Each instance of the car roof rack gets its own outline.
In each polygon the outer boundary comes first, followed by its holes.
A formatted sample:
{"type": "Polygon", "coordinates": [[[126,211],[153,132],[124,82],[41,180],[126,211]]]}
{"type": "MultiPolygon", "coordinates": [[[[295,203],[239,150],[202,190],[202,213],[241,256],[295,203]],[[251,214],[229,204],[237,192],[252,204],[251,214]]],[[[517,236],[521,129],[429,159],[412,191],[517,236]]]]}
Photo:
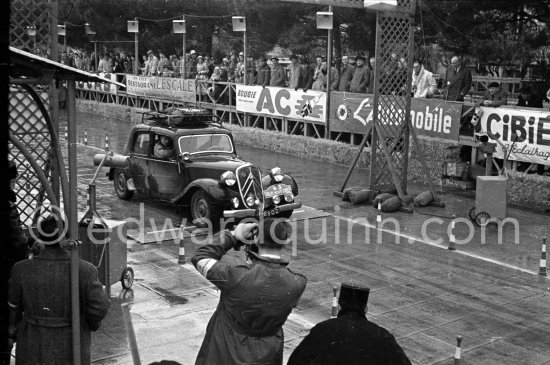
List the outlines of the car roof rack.
{"type": "Polygon", "coordinates": [[[216,124],[222,126],[218,116],[205,109],[195,108],[170,107],[162,111],[147,111],[141,112],[142,116],[142,122],[146,124],[158,122],[161,123],[176,127],[183,127],[191,125],[204,124],[216,124]]]}

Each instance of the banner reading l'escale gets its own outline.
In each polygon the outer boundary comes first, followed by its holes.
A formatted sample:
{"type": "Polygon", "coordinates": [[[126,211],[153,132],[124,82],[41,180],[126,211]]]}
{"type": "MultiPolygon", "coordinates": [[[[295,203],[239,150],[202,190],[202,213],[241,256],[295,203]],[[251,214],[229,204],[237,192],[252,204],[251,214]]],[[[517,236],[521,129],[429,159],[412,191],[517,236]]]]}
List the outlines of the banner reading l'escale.
{"type": "Polygon", "coordinates": [[[127,75],[126,82],[127,88],[126,86],[127,94],[145,97],[154,97],[187,102],[195,103],[196,99],[195,86],[195,79],[185,79],[164,77],[127,75]]]}
{"type": "Polygon", "coordinates": [[[306,93],[301,89],[296,91],[292,89],[273,87],[267,87],[243,85],[236,85],[237,94],[236,99],[236,108],[240,112],[271,115],[277,117],[282,117],[296,119],[303,119],[324,124],[326,113],[326,92],[308,90],[306,93]],[[302,116],[303,109],[308,103],[310,107],[308,115],[302,116]]]}
{"type": "Polygon", "coordinates": [[[482,107],[482,113],[480,123],[483,131],[487,131],[496,137],[498,141],[495,157],[502,159],[504,157],[502,145],[506,148],[509,154],[508,159],[548,165],[550,165],[550,113],[544,110],[522,109],[517,109],[502,107],[496,108],[482,107]]]}

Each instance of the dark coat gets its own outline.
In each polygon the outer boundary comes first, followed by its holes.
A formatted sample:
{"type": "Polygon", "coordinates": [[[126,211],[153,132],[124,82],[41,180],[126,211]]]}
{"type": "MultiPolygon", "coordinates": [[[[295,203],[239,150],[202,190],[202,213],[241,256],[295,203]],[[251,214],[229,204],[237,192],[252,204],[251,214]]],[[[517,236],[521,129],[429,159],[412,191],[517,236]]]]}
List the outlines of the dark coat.
{"type": "Polygon", "coordinates": [[[369,86],[370,80],[370,76],[371,70],[366,66],[364,65],[360,67],[356,66],[351,82],[350,87],[350,91],[354,93],[367,93],[369,86]]]}
{"type": "Polygon", "coordinates": [[[531,94],[529,98],[529,100],[524,99],[521,93],[518,97],[518,101],[517,106],[522,107],[539,108],[543,108],[543,98],[535,94],[531,94]]]}
{"type": "MultiPolygon", "coordinates": [[[[72,364],[71,298],[70,293],[70,252],[58,247],[45,247],[38,256],[18,263],[14,266],[9,288],[9,305],[23,312],[23,319],[18,323],[16,338],[16,357],[18,365],[53,364],[72,364]]],[[[80,260],[79,267],[79,289],[81,317],[80,315],[81,361],[83,365],[90,364],[91,331],[97,330],[102,320],[107,314],[110,305],[110,301],[97,277],[97,269],[90,263],[80,260]]]]}
{"type": "Polygon", "coordinates": [[[260,65],[258,68],[257,73],[257,77],[256,81],[257,85],[264,86],[269,86],[270,84],[271,69],[266,63],[264,66],[260,65]]]}
{"type": "Polygon", "coordinates": [[[351,81],[352,80],[355,69],[353,66],[348,64],[348,65],[342,68],[341,76],[340,79],[339,84],[338,91],[345,91],[349,92],[350,91],[350,87],[351,81]]]}
{"type": "Polygon", "coordinates": [[[312,328],[310,332],[296,348],[289,358],[288,365],[340,365],[410,365],[411,363],[393,336],[385,329],[369,321],[364,316],[350,312],[346,314],[339,314],[338,318],[327,320],[318,324],[312,328]]]}
{"type": "Polygon", "coordinates": [[[472,78],[470,70],[469,70],[462,66],[461,65],[456,73],[452,67],[448,67],[446,75],[447,84],[444,92],[445,100],[454,101],[464,101],[464,97],[470,90],[472,86],[472,78]]]}
{"type": "Polygon", "coordinates": [[[286,85],[286,70],[280,65],[278,65],[272,69],[271,74],[270,86],[281,87],[285,87],[286,85]]]}
{"type": "Polygon", "coordinates": [[[253,264],[222,260],[222,256],[235,245],[235,238],[227,231],[222,231],[213,238],[213,243],[198,248],[192,262],[206,278],[221,290],[220,302],[208,324],[205,337],[196,361],[197,365],[207,364],[214,365],[248,364],[271,365],[282,364],[284,338],[282,326],[297,303],[305,288],[306,278],[299,274],[294,273],[287,268],[288,261],[280,259],[253,258],[253,264]],[[214,265],[204,271],[198,264],[202,259],[214,265]]]}
{"type": "Polygon", "coordinates": [[[481,104],[483,106],[483,102],[487,100],[492,102],[491,106],[496,107],[503,105],[506,105],[508,96],[507,92],[499,88],[495,93],[491,95],[490,90],[486,90],[483,97],[481,104]]]}
{"type": "Polygon", "coordinates": [[[312,88],[313,82],[314,70],[308,64],[304,67],[300,66],[299,71],[298,81],[298,85],[297,88],[300,88],[306,91],[312,88]]]}

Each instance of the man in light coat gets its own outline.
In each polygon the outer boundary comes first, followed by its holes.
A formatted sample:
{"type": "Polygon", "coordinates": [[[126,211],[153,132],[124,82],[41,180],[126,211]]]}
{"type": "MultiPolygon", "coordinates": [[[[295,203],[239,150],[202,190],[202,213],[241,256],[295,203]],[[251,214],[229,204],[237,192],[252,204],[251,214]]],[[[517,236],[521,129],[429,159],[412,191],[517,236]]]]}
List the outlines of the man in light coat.
{"type": "Polygon", "coordinates": [[[437,86],[437,83],[433,76],[433,73],[427,71],[419,61],[416,59],[413,63],[412,86],[413,97],[418,98],[430,98],[433,96],[437,86]]]}
{"type": "Polygon", "coordinates": [[[192,263],[202,275],[219,288],[221,292],[219,304],[208,324],[205,337],[196,360],[196,365],[216,365],[259,364],[282,365],[283,357],[284,336],[282,327],[305,289],[307,279],[302,275],[292,272],[287,266],[289,262],[284,252],[292,233],[290,224],[279,218],[264,218],[257,223],[241,223],[232,231],[225,230],[214,236],[211,242],[198,248],[192,259],[192,263]],[[233,248],[238,249],[244,244],[248,258],[247,262],[224,259],[224,255],[233,248]]]}

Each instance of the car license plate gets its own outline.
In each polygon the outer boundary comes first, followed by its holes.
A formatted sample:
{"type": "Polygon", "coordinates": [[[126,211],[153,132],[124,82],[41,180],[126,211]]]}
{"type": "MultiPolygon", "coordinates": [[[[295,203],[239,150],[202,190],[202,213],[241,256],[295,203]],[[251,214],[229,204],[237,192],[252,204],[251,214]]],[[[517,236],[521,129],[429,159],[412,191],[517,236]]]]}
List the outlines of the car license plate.
{"type": "Polygon", "coordinates": [[[266,210],[262,212],[258,211],[257,214],[259,216],[267,217],[271,217],[277,215],[279,212],[279,208],[274,208],[272,209],[266,210]]]}

